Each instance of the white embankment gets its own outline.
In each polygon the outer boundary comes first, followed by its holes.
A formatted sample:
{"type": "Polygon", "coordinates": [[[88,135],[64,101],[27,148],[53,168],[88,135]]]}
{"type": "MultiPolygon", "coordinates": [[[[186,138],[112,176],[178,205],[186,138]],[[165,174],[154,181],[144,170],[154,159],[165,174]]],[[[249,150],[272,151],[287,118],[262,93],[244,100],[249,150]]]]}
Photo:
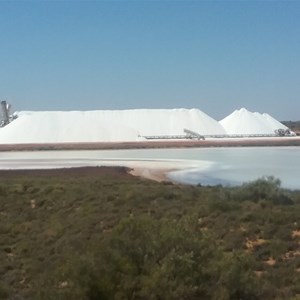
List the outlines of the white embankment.
{"type": "Polygon", "coordinates": [[[219,122],[210,117],[199,109],[185,109],[146,109],[79,111],[22,111],[17,114],[17,118],[5,127],[0,128],[0,144],[45,143],[108,142],[135,141],[145,140],[144,136],[173,136],[184,135],[184,129],[190,130],[202,135],[208,136],[245,135],[268,135],[273,134],[276,129],[288,129],[288,128],[267,114],[253,113],[243,108],[234,112],[219,122]]]}
{"type": "Polygon", "coordinates": [[[220,121],[220,123],[224,128],[227,134],[234,135],[242,134],[243,135],[265,135],[274,134],[275,130],[282,129],[288,129],[287,127],[266,113],[262,114],[255,112],[251,112],[244,108],[240,109],[241,110],[236,110],[231,114],[225,118],[220,121]]]}

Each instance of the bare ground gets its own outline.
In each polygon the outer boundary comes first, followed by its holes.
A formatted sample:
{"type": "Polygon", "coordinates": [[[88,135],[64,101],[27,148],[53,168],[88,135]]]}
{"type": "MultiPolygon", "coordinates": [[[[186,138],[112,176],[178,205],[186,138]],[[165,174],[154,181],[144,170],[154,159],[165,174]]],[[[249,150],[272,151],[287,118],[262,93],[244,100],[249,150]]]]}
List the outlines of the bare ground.
{"type": "Polygon", "coordinates": [[[132,168],[125,167],[119,166],[102,166],[98,167],[97,166],[93,167],[72,167],[68,168],[46,169],[28,169],[6,170],[0,170],[0,180],[24,177],[54,177],[63,178],[75,176],[78,177],[84,177],[111,176],[115,178],[122,178],[133,179],[137,177],[157,181],[157,182],[170,181],[166,174],[171,170],[167,169],[160,169],[136,167],[132,168]]]}
{"type": "Polygon", "coordinates": [[[181,148],[214,147],[246,147],[269,146],[300,146],[300,137],[282,137],[278,138],[260,138],[254,139],[250,138],[236,139],[201,140],[183,140],[155,141],[124,142],[105,142],[83,143],[52,143],[30,144],[4,144],[0,145],[0,151],[30,151],[53,150],[91,150],[126,149],[140,149],[163,148],[181,148]]]}
{"type": "Polygon", "coordinates": [[[132,170],[125,167],[108,167],[103,166],[99,167],[75,167],[69,168],[47,169],[33,169],[11,170],[0,170],[0,179],[7,179],[17,177],[57,177],[76,176],[80,177],[89,176],[110,176],[125,177],[129,178],[133,176],[128,173],[132,170]]]}

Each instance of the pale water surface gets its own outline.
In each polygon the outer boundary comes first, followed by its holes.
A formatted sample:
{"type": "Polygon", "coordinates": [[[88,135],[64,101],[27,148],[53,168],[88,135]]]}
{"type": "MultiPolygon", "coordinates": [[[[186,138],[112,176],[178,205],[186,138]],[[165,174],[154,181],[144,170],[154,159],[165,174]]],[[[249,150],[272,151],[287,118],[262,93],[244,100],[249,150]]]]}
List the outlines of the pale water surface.
{"type": "Polygon", "coordinates": [[[182,149],[149,149],[127,150],[105,150],[71,151],[49,151],[27,152],[0,152],[0,169],[46,168],[70,167],[79,166],[120,165],[135,167],[139,166],[155,168],[179,169],[168,173],[169,178],[176,181],[192,184],[214,185],[218,184],[229,185],[238,185],[244,182],[256,179],[263,176],[273,176],[280,179],[283,187],[294,189],[300,189],[300,181],[299,177],[300,169],[300,147],[240,147],[236,148],[204,148],[182,149]]]}

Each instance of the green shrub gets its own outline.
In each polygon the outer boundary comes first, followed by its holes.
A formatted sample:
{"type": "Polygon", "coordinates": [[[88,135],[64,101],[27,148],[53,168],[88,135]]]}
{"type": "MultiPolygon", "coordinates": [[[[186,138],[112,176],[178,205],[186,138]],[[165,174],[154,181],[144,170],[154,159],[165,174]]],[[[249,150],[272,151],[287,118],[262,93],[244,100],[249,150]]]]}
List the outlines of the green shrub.
{"type": "Polygon", "coordinates": [[[275,204],[289,205],[293,204],[292,198],[288,195],[280,188],[281,184],[280,180],[270,176],[268,177],[264,177],[248,183],[244,184],[239,188],[237,189],[237,193],[233,196],[237,199],[242,201],[249,200],[257,202],[262,200],[266,200],[270,201],[275,204]]]}
{"type": "Polygon", "coordinates": [[[298,250],[299,237],[292,238],[292,232],[299,229],[300,193],[281,189],[278,181],[274,179],[262,179],[237,188],[203,187],[162,184],[150,181],[109,176],[67,176],[32,178],[4,178],[0,186],[0,253],[1,297],[39,300],[62,299],[140,299],[288,299],[299,293],[299,257],[284,257],[298,250]],[[246,245],[247,239],[254,242],[260,239],[266,240],[250,249],[246,245]],[[275,258],[277,264],[269,266],[266,262],[270,257],[275,258]]]}
{"type": "Polygon", "coordinates": [[[3,300],[7,300],[9,296],[9,290],[7,286],[0,282],[0,299],[3,300]]]}

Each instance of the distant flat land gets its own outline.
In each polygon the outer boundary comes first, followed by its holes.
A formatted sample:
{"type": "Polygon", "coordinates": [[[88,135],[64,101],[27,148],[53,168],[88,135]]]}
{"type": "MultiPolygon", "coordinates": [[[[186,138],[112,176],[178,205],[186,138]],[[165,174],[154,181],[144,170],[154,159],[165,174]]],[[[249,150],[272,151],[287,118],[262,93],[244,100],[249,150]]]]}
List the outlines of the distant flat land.
{"type": "Polygon", "coordinates": [[[152,141],[130,142],[104,142],[82,143],[58,143],[24,144],[4,144],[0,145],[0,151],[26,151],[59,150],[97,150],[120,149],[140,149],[163,148],[181,148],[214,147],[246,147],[269,146],[300,146],[300,137],[282,137],[278,138],[260,138],[252,139],[254,138],[232,139],[204,140],[167,140],[169,141],[162,140],[152,141]]]}

